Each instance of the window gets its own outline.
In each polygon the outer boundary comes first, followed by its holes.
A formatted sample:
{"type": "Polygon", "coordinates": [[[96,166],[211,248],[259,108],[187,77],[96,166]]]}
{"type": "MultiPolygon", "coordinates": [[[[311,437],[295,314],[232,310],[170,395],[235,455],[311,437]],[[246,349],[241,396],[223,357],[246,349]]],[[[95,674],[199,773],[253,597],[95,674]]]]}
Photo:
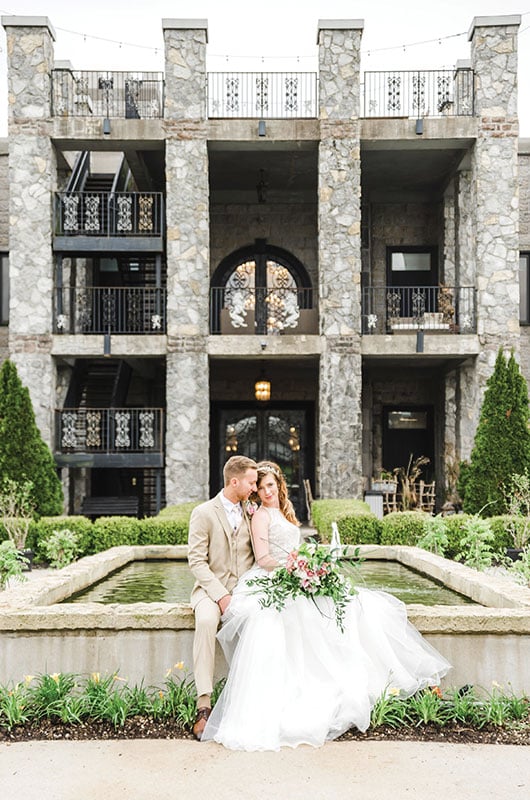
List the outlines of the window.
{"type": "Polygon", "coordinates": [[[0,325],[7,325],[9,321],[9,265],[8,256],[6,253],[0,254],[0,325]]]}
{"type": "Polygon", "coordinates": [[[519,259],[519,274],[520,296],[520,308],[519,317],[521,323],[530,323],[530,289],[529,285],[530,275],[530,253],[521,253],[519,259]]]}
{"type": "Polygon", "coordinates": [[[409,271],[420,272],[430,272],[431,268],[431,252],[404,252],[395,251],[391,253],[391,266],[392,272],[405,272],[409,271]]]}

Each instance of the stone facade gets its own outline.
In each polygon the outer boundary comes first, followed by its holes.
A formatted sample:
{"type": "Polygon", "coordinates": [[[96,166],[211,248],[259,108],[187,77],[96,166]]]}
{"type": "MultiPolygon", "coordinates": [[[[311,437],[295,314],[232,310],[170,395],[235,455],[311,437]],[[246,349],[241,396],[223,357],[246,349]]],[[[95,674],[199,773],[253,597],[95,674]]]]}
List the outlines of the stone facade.
{"type": "MultiPolygon", "coordinates": [[[[164,116],[161,120],[113,119],[108,150],[128,152],[147,135],[146,152],[156,153],[165,190],[167,331],[155,336],[111,333],[111,357],[138,366],[129,388],[128,405],[159,403],[165,379],[165,469],[167,502],[205,499],[210,489],[211,404],[252,405],[254,380],[266,365],[277,404],[308,406],[316,427],[306,432],[314,456],[314,493],[332,498],[359,495],[383,464],[384,407],[430,407],[434,418],[436,480],[449,486],[455,465],[471,453],[482,395],[499,347],[515,348],[526,376],[530,376],[530,333],[519,324],[518,252],[530,250],[530,145],[518,142],[516,95],[518,17],[475,18],[470,35],[476,90],[474,116],[464,120],[449,116],[425,120],[425,133],[417,136],[411,119],[365,120],[360,113],[360,68],[361,20],[320,20],[317,119],[266,119],[265,136],[253,119],[208,119],[206,57],[207,21],[163,19],[165,50],[164,116]],[[258,240],[285,251],[304,266],[313,295],[313,311],[318,309],[318,332],[215,337],[210,330],[210,293],[212,277],[225,258],[258,240]],[[394,335],[390,327],[371,337],[363,327],[363,290],[380,290],[378,316],[384,319],[388,247],[437,248],[437,283],[476,289],[478,331],[426,331],[424,352],[415,331],[394,335]],[[408,162],[418,176],[429,149],[437,153],[442,174],[412,186],[395,183],[387,193],[373,150],[381,149],[386,164],[417,153],[418,163],[408,162]],[[251,178],[238,169],[239,152],[253,155],[253,168],[268,160],[274,187],[260,203],[251,178]],[[459,158],[438,155],[455,146],[459,158]],[[288,164],[294,183],[284,179],[288,164]]],[[[51,223],[54,190],[64,190],[70,174],[60,149],[103,148],[101,119],[50,115],[50,86],[54,33],[46,18],[3,18],[7,33],[9,65],[9,173],[0,149],[0,185],[9,185],[9,210],[0,192],[0,250],[9,248],[11,289],[9,352],[31,394],[39,425],[47,440],[53,443],[52,408],[64,405],[77,360],[103,360],[104,334],[85,335],[54,331],[54,234],[51,223]]],[[[71,255],[63,255],[63,283],[92,286],[98,274],[98,253],[71,255]]],[[[70,492],[77,510],[91,480],[90,469],[79,466],[71,471],[70,492]]],[[[0,329],[0,358],[8,354],[7,329],[0,329]]]]}

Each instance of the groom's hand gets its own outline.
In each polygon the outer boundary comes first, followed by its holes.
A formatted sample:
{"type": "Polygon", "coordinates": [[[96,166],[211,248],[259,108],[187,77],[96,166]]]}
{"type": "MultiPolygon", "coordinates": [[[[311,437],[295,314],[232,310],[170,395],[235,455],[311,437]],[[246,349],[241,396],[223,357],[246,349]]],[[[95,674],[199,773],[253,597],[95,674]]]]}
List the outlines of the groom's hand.
{"type": "Polygon", "coordinates": [[[221,615],[224,615],[230,603],[231,599],[231,595],[227,594],[219,599],[218,601],[218,605],[220,609],[221,613],[221,615]]]}

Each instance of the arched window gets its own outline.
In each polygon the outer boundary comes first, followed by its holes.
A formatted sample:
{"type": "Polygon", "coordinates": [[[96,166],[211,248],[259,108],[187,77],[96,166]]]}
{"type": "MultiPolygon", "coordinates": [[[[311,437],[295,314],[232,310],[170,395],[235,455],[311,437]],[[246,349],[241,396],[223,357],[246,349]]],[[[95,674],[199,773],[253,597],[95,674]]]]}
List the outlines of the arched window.
{"type": "Polygon", "coordinates": [[[272,334],[298,327],[301,308],[312,308],[312,291],[307,271],[295,257],[279,248],[269,245],[263,240],[258,240],[254,246],[242,248],[223,260],[215,272],[212,281],[212,330],[218,330],[219,320],[223,315],[233,329],[246,328],[254,329],[256,333],[272,334]]]}

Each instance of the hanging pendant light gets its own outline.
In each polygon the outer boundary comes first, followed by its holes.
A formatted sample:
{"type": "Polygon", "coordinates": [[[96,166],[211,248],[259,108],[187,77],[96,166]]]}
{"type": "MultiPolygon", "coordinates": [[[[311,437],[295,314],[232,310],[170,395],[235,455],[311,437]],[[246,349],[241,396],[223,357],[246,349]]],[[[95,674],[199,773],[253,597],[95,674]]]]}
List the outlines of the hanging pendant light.
{"type": "Polygon", "coordinates": [[[266,402],[270,400],[271,394],[271,382],[266,378],[263,370],[259,378],[256,382],[254,387],[256,400],[262,402],[266,402]]]}

